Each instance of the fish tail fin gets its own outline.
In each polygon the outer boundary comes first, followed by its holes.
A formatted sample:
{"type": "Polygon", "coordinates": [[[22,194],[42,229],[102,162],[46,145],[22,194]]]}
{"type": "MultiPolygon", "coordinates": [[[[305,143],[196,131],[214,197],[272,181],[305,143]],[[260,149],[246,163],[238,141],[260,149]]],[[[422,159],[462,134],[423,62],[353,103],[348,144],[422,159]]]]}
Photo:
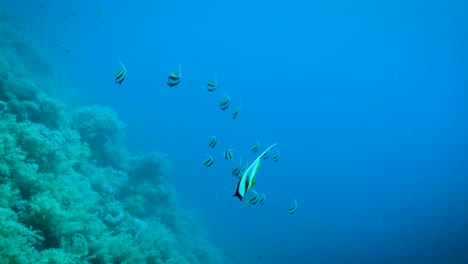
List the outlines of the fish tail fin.
{"type": "Polygon", "coordinates": [[[236,189],[236,193],[232,196],[234,197],[238,197],[241,202],[243,200],[243,198],[237,190],[236,189]]]}

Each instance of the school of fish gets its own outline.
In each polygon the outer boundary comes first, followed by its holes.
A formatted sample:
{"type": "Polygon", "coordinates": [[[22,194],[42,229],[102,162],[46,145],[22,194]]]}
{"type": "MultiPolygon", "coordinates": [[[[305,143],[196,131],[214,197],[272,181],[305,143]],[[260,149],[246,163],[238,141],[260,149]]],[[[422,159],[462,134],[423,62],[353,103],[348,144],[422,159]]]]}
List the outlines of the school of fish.
{"type": "MultiPolygon", "coordinates": [[[[242,202],[247,193],[250,193],[246,202],[247,205],[263,205],[266,199],[266,195],[253,190],[262,160],[270,158],[275,163],[279,162],[280,158],[280,153],[277,147],[278,143],[274,143],[269,146],[260,154],[256,158],[250,165],[242,162],[242,158],[239,156],[239,162],[235,164],[231,167],[231,174],[237,178],[237,184],[233,197],[237,197],[242,202]]],[[[181,64],[178,72],[170,72],[168,76],[167,85],[172,88],[177,88],[182,80],[181,64]]],[[[121,85],[126,80],[127,74],[127,70],[123,63],[118,61],[121,67],[115,74],[115,83],[121,85]]],[[[227,111],[231,105],[231,98],[224,92],[222,98],[218,101],[219,108],[223,111],[227,111]]],[[[230,161],[234,160],[236,156],[236,150],[229,148],[225,148],[222,152],[222,156],[225,160],[230,161]]],[[[214,93],[218,87],[218,82],[216,72],[215,79],[206,81],[206,90],[210,93],[214,93]]],[[[212,167],[216,164],[213,155],[205,154],[205,159],[202,160],[202,164],[207,167],[212,167]]],[[[209,148],[214,149],[218,144],[218,139],[215,135],[210,135],[207,144],[209,148]]],[[[298,204],[294,197],[292,197],[292,202],[287,209],[290,214],[295,214],[297,209],[298,204]]],[[[250,151],[255,154],[260,150],[260,143],[258,138],[250,148],[250,151]]],[[[239,106],[233,109],[231,117],[234,121],[238,119],[242,103],[239,106]]]]}

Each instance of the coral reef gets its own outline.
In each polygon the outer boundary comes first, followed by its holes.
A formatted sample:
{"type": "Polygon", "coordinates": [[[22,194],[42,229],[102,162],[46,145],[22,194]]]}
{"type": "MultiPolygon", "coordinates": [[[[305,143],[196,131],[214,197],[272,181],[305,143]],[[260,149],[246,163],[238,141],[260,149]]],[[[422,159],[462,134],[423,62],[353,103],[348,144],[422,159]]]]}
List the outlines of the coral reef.
{"type": "Polygon", "coordinates": [[[28,42],[22,40],[0,22],[0,258],[3,263],[76,263],[228,263],[220,251],[207,240],[191,218],[178,207],[175,193],[168,181],[168,176],[171,172],[171,163],[165,154],[156,152],[132,157],[122,144],[124,125],[119,119],[116,112],[107,107],[93,106],[79,108],[70,113],[62,102],[49,97],[42,85],[51,77],[46,63],[28,42]]]}

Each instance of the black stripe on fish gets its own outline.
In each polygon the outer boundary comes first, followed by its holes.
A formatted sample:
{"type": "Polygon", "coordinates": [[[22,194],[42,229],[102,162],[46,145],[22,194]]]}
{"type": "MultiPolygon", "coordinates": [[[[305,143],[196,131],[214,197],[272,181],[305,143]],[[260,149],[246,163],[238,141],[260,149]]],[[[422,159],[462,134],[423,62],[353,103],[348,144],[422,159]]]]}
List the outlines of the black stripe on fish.
{"type": "Polygon", "coordinates": [[[297,207],[293,205],[294,206],[290,206],[288,209],[288,210],[290,214],[294,214],[296,212],[297,208],[297,207]]]}
{"type": "Polygon", "coordinates": [[[216,89],[216,87],[209,87],[207,88],[208,92],[214,92],[216,89]]]}
{"type": "Polygon", "coordinates": [[[229,108],[230,104],[230,100],[226,98],[225,98],[221,100],[220,99],[219,105],[220,107],[223,111],[229,108]]]}
{"type": "Polygon", "coordinates": [[[215,90],[216,88],[216,82],[212,80],[209,80],[207,81],[208,91],[210,91],[210,92],[215,90]]]}
{"type": "Polygon", "coordinates": [[[168,86],[170,87],[174,87],[178,85],[181,81],[180,79],[176,80],[173,80],[169,79],[167,83],[168,86]]]}
{"type": "Polygon", "coordinates": [[[175,72],[171,72],[169,75],[168,79],[174,81],[178,81],[180,80],[180,76],[176,73],[175,72]]]}

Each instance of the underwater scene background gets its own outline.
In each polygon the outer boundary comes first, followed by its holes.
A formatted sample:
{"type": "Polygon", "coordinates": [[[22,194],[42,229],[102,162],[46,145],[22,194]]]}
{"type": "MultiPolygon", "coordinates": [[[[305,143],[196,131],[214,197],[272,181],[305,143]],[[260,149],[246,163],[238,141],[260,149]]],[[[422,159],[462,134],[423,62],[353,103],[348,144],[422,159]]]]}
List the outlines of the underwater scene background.
{"type": "Polygon", "coordinates": [[[468,114],[467,104],[468,48],[467,5],[462,1],[305,1],[301,0],[279,1],[181,1],[1,0],[0,5],[0,264],[7,263],[432,263],[468,263],[468,114]],[[243,179],[251,184],[242,200],[232,195],[244,187],[243,179]],[[265,157],[259,154],[277,142],[265,157]]]}

